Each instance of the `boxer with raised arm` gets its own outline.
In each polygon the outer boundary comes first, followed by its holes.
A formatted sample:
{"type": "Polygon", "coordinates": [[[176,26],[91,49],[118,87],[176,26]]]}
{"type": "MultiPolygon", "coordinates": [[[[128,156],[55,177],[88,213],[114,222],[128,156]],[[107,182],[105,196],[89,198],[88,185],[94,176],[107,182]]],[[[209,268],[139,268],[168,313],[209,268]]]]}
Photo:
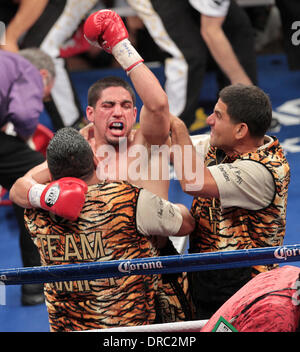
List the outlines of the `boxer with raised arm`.
{"type": "MultiPolygon", "coordinates": [[[[194,219],[187,208],[181,204],[173,204],[143,189],[132,185],[125,181],[98,181],[95,170],[94,155],[88,142],[74,128],[66,127],[56,132],[47,149],[47,160],[52,179],[60,181],[60,186],[67,184],[71,181],[86,190],[86,197],[77,221],[67,221],[39,208],[27,209],[25,213],[25,223],[34,242],[40,253],[42,265],[63,265],[118,260],[127,260],[159,256],[158,250],[151,241],[152,234],[183,236],[191,232],[194,227],[194,219]]],[[[165,305],[160,304],[162,282],[161,275],[134,275],[92,280],[86,280],[45,283],[45,295],[51,332],[91,330],[125,326],[145,325],[164,321],[165,305]]],[[[53,182],[49,194],[50,202],[54,200],[59,190],[58,184],[53,182]]],[[[64,191],[64,196],[72,197],[74,192],[64,191]]],[[[68,208],[74,202],[70,198],[68,208]]]]}
{"type": "MultiPolygon", "coordinates": [[[[128,40],[128,33],[122,20],[115,12],[108,10],[101,10],[91,15],[87,20],[84,28],[86,38],[91,42],[97,42],[107,51],[112,53],[130,77],[134,87],[143,102],[143,106],[140,113],[140,129],[132,130],[137,116],[134,93],[130,85],[118,78],[112,79],[106,79],[96,82],[89,90],[88,105],[86,112],[87,117],[93,126],[90,130],[86,130],[85,133],[96,155],[100,148],[108,145],[113,148],[114,157],[110,162],[115,163],[112,168],[116,171],[110,178],[115,179],[124,179],[148,190],[166,199],[168,195],[169,179],[151,179],[151,156],[149,152],[151,145],[161,145],[168,142],[170,124],[168,99],[158,80],[143,62],[143,60],[128,40]],[[137,158],[128,153],[134,145],[148,151],[147,156],[148,177],[131,178],[129,166],[127,175],[119,169],[120,165],[131,165],[137,158]],[[126,141],[126,153],[120,153],[120,141],[126,141]]],[[[37,205],[42,191],[37,183],[45,183],[50,181],[46,162],[28,173],[16,182],[11,191],[10,196],[13,201],[25,208],[37,205]],[[24,192],[28,193],[28,198],[24,197],[24,192]]],[[[103,162],[108,163],[108,158],[103,159],[99,156],[99,170],[103,162]]]]}
{"type": "MultiPolygon", "coordinates": [[[[95,43],[113,55],[127,73],[130,78],[137,93],[143,102],[143,106],[140,113],[140,129],[132,130],[137,116],[137,109],[135,105],[135,95],[131,86],[125,81],[117,77],[108,77],[98,81],[91,86],[88,93],[88,105],[86,111],[87,118],[92,123],[92,127],[87,126],[82,132],[89,142],[97,159],[97,176],[101,181],[105,180],[116,181],[125,180],[134,185],[150,191],[164,199],[168,199],[169,177],[164,177],[161,171],[163,167],[168,162],[162,152],[153,158],[151,153],[152,145],[161,146],[169,142],[170,116],[167,96],[154,74],[143,64],[143,60],[129,41],[126,28],[122,20],[115,12],[108,10],[102,10],[90,15],[84,26],[85,37],[91,42],[95,43]],[[154,171],[156,177],[152,177],[154,171]]],[[[168,276],[161,288],[160,303],[163,308],[163,321],[168,322],[184,320],[190,320],[192,317],[186,297],[188,292],[186,273],[168,276]]],[[[46,162],[33,169],[26,175],[15,183],[10,192],[10,196],[12,200],[25,208],[37,206],[44,193],[44,184],[51,181],[46,162]]],[[[74,202],[72,210],[64,200],[66,196],[61,190],[57,202],[67,205],[56,207],[56,214],[65,217],[77,216],[82,206],[81,202],[74,202]]],[[[157,236],[157,245],[160,249],[160,255],[178,254],[170,241],[167,237],[157,236]]],[[[82,188],[77,194],[81,199],[80,193],[84,194],[85,190],[82,188]]],[[[68,188],[73,189],[72,185],[68,182],[68,188]]],[[[54,205],[48,209],[53,212],[54,205]]],[[[59,186],[61,180],[55,180],[59,186]]],[[[78,189],[78,183],[73,186],[78,189]]]]}

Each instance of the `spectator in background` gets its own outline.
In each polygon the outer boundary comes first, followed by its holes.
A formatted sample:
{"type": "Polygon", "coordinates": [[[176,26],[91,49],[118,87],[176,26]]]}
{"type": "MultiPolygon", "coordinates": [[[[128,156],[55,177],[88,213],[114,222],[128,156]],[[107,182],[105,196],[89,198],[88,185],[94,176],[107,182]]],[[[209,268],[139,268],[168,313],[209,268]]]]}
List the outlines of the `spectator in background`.
{"type": "Polygon", "coordinates": [[[98,2],[98,0],[86,0],[82,1],[74,0],[2,0],[0,6],[0,21],[6,23],[6,43],[0,47],[8,51],[17,52],[19,48],[38,47],[51,56],[54,61],[57,74],[55,84],[51,93],[51,99],[45,100],[45,107],[51,119],[52,124],[55,130],[65,126],[76,126],[80,127],[84,122],[84,113],[66,67],[65,59],[60,56],[60,49],[65,41],[69,39],[77,29],[84,18],[88,13],[98,2]]]}
{"type": "Polygon", "coordinates": [[[180,1],[166,0],[162,1],[158,0],[127,0],[128,4],[134,9],[142,20],[158,46],[170,55],[165,61],[165,72],[166,80],[165,89],[169,99],[171,113],[180,117],[192,132],[203,125],[203,120],[193,124],[198,106],[201,87],[205,73],[208,69],[209,57],[212,56],[217,64],[218,80],[220,88],[231,83],[257,84],[256,59],[253,31],[250,21],[246,13],[232,0],[215,1],[211,0],[189,0],[180,1]]]}
{"type": "MultiPolygon", "coordinates": [[[[43,109],[43,100],[47,99],[54,84],[55,68],[52,59],[46,54],[39,49],[26,49],[18,52],[18,54],[0,50],[0,74],[1,78],[0,91],[0,142],[1,146],[0,151],[0,183],[5,189],[9,190],[15,181],[33,167],[44,161],[43,155],[31,148],[27,143],[28,140],[34,133],[39,121],[39,116],[43,109]],[[13,124],[16,135],[9,135],[4,132],[8,123],[13,124]]],[[[24,209],[14,204],[14,209],[20,230],[20,244],[22,260],[25,267],[40,265],[40,258],[36,249],[33,245],[29,235],[24,225],[24,209]]],[[[25,305],[31,305],[43,302],[42,285],[22,285],[22,303],[25,305]]]]}

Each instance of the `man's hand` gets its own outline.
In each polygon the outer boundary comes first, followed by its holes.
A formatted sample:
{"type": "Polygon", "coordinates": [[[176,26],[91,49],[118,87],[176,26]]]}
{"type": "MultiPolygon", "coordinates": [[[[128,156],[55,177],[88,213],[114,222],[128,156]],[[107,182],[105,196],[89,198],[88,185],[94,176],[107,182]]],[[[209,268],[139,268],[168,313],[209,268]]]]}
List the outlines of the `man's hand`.
{"type": "Polygon", "coordinates": [[[29,189],[28,196],[28,200],[33,207],[40,208],[47,210],[61,217],[74,221],[77,219],[81,211],[85,201],[85,194],[87,191],[87,184],[78,178],[66,177],[52,182],[47,186],[39,184],[36,184],[29,189]]]}
{"type": "Polygon", "coordinates": [[[84,35],[88,42],[94,45],[98,43],[103,49],[109,53],[112,53],[112,49],[116,44],[125,39],[128,39],[128,33],[126,28],[120,16],[116,12],[109,10],[101,10],[90,15],[87,19],[84,25],[84,35]]]}
{"type": "Polygon", "coordinates": [[[143,60],[132,45],[128,39],[128,32],[121,18],[116,12],[109,10],[100,10],[90,15],[85,22],[84,27],[84,35],[88,42],[93,45],[98,46],[100,45],[103,49],[109,53],[113,54],[115,58],[127,73],[128,73],[139,64],[143,62],[143,60]]]}

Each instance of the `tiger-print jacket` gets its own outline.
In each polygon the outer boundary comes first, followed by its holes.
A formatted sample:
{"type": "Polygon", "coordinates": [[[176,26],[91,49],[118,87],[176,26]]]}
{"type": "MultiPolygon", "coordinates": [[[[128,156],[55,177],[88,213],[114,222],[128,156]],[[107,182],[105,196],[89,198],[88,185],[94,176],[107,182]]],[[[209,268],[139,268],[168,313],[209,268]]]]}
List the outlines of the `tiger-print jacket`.
{"type": "MultiPolygon", "coordinates": [[[[290,179],[290,172],[289,165],[284,155],[284,153],[276,137],[272,137],[274,141],[267,147],[254,152],[227,158],[222,162],[231,163],[238,159],[247,160],[251,160],[263,164],[271,173],[273,177],[276,191],[273,200],[268,206],[263,209],[255,211],[236,207],[221,209],[219,199],[203,198],[194,198],[191,211],[193,215],[197,220],[197,224],[194,231],[190,236],[190,252],[193,253],[219,251],[275,246],[282,245],[285,233],[286,221],[286,211],[288,186],[290,179]]],[[[213,165],[217,164],[222,152],[211,146],[205,158],[206,165],[213,165]]],[[[253,273],[264,271],[274,267],[272,266],[258,266],[253,269],[253,273]]]]}
{"type": "MultiPolygon", "coordinates": [[[[40,250],[42,265],[56,265],[86,262],[118,260],[158,256],[157,251],[148,238],[137,231],[135,222],[136,206],[140,189],[124,182],[98,184],[90,186],[86,196],[86,201],[79,218],[74,222],[55,218],[42,209],[26,210],[25,221],[35,243],[40,250]]],[[[95,329],[111,327],[151,324],[155,321],[155,294],[158,284],[158,275],[137,275],[103,279],[49,283],[45,284],[45,294],[51,331],[65,331],[95,329]]]]}
{"type": "MultiPolygon", "coordinates": [[[[56,217],[50,213],[41,209],[31,210],[27,209],[25,213],[25,223],[40,253],[42,265],[55,265],[99,261],[121,260],[177,254],[171,242],[163,249],[158,251],[154,241],[138,232],[136,226],[136,211],[137,201],[140,189],[125,182],[110,182],[89,186],[85,204],[77,221],[72,222],[56,217]]],[[[166,275],[141,275],[92,280],[81,280],[69,282],[45,283],[45,294],[51,331],[71,331],[76,330],[99,329],[121,326],[130,326],[191,320],[193,312],[193,307],[189,293],[186,273],[166,275]]]]}

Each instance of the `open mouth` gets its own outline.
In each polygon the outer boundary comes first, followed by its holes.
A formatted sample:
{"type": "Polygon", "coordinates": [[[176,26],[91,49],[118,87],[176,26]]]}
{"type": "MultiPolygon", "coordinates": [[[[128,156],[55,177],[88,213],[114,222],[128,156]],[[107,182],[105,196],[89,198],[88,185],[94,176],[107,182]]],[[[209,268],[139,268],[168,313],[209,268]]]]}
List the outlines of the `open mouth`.
{"type": "Polygon", "coordinates": [[[109,125],[109,129],[111,130],[115,130],[122,131],[124,128],[124,124],[121,122],[113,122],[109,125]]]}
{"type": "Polygon", "coordinates": [[[118,137],[122,136],[125,130],[125,126],[123,122],[118,121],[117,123],[116,121],[111,123],[110,123],[108,127],[110,132],[113,136],[117,136],[118,137]]]}

